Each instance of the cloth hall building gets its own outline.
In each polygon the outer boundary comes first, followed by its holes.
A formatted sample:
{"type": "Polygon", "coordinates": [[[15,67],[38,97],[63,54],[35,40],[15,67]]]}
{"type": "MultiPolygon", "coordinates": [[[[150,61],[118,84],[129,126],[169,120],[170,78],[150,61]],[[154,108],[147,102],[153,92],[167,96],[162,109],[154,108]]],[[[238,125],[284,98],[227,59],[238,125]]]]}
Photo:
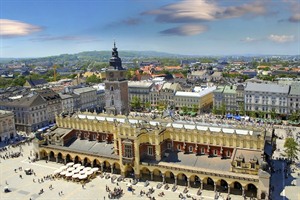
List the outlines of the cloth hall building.
{"type": "Polygon", "coordinates": [[[252,127],[236,128],[213,126],[191,122],[175,121],[158,119],[131,117],[120,115],[87,113],[76,113],[71,116],[56,116],[57,127],[34,140],[36,158],[65,163],[70,162],[81,163],[86,166],[98,167],[103,171],[118,174],[127,177],[134,177],[143,180],[152,180],[161,182],[211,190],[256,197],[260,199],[268,199],[270,175],[268,166],[264,159],[264,151],[266,130],[252,127]]]}

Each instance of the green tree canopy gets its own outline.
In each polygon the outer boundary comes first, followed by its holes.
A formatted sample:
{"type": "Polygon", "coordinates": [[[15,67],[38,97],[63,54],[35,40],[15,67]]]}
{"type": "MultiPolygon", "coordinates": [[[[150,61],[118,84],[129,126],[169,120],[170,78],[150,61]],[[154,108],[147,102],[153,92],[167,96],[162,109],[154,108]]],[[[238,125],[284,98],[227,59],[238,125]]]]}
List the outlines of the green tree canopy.
{"type": "Polygon", "coordinates": [[[289,160],[293,162],[296,159],[298,159],[298,151],[300,151],[298,143],[293,139],[295,138],[286,138],[284,145],[284,151],[283,155],[287,157],[289,160]]]}

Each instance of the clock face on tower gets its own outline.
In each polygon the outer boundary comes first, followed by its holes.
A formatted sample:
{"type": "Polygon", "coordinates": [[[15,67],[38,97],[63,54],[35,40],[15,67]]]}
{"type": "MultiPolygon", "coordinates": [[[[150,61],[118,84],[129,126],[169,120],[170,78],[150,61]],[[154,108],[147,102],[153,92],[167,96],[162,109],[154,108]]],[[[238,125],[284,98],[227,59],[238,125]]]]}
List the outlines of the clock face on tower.
{"type": "Polygon", "coordinates": [[[114,73],[112,72],[110,72],[109,75],[111,78],[114,77],[114,73]]]}

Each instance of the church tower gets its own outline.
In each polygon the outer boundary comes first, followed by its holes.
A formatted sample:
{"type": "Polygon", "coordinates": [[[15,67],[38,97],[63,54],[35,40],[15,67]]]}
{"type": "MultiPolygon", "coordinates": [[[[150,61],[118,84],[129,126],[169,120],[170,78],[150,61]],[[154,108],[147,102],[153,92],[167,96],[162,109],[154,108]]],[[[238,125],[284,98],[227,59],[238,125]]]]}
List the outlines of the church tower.
{"type": "Polygon", "coordinates": [[[128,86],[128,82],[126,79],[126,70],[122,66],[122,62],[120,58],[118,57],[118,53],[115,42],[114,43],[114,48],[112,48],[112,57],[111,57],[109,62],[109,66],[106,72],[105,91],[105,105],[106,113],[115,115],[120,114],[125,115],[129,114],[128,86]]]}

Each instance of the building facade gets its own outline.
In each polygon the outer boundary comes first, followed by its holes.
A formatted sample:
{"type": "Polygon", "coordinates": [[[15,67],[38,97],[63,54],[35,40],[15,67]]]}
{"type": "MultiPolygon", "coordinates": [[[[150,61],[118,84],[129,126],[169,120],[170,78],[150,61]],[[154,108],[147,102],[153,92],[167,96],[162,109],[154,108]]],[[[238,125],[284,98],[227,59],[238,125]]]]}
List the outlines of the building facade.
{"type": "Polygon", "coordinates": [[[89,87],[85,87],[81,88],[77,88],[73,90],[73,92],[76,96],[77,94],[79,98],[78,106],[77,104],[79,110],[83,111],[96,109],[97,105],[97,91],[95,88],[89,87]]]}
{"type": "Polygon", "coordinates": [[[299,112],[300,110],[300,83],[292,83],[290,87],[290,91],[288,95],[288,113],[291,114],[294,112],[299,112]]]}
{"type": "Polygon", "coordinates": [[[10,111],[0,110],[0,142],[7,141],[10,139],[14,138],[17,134],[16,133],[15,126],[14,113],[10,111]]]}
{"type": "Polygon", "coordinates": [[[15,122],[16,130],[25,132],[28,134],[48,125],[49,125],[49,120],[47,110],[47,102],[39,95],[34,95],[25,97],[12,101],[8,101],[0,102],[0,108],[4,110],[13,111],[15,116],[15,122]]]}
{"type": "Polygon", "coordinates": [[[249,82],[245,87],[244,99],[245,103],[245,111],[248,112],[274,112],[283,116],[286,116],[288,113],[288,97],[290,86],[286,85],[282,85],[271,83],[253,83],[249,82]]]}
{"type": "Polygon", "coordinates": [[[112,53],[112,57],[109,62],[109,66],[106,72],[105,91],[105,109],[107,113],[116,115],[119,114],[129,114],[129,109],[128,86],[128,82],[126,79],[126,74],[127,70],[125,70],[122,66],[122,62],[118,55],[118,51],[114,42],[114,47],[112,53]]]}
{"type": "Polygon", "coordinates": [[[39,94],[47,103],[47,112],[48,116],[49,124],[55,123],[55,117],[56,115],[61,113],[62,111],[62,102],[61,98],[58,93],[55,92],[50,89],[45,89],[41,90],[36,90],[37,94],[39,94]]]}
{"type": "Polygon", "coordinates": [[[74,110],[73,111],[74,107],[74,100],[72,95],[66,94],[59,94],[61,98],[62,110],[63,113],[72,113],[74,110]]]}
{"type": "Polygon", "coordinates": [[[180,109],[184,107],[191,108],[197,108],[200,112],[210,110],[213,104],[213,91],[217,88],[215,87],[211,87],[205,89],[200,92],[189,92],[177,91],[175,94],[174,101],[175,107],[176,109],[180,109]]]}
{"type": "Polygon", "coordinates": [[[99,167],[102,171],[120,174],[126,177],[134,177],[146,180],[153,180],[165,183],[216,191],[225,190],[228,194],[233,193],[242,195],[258,197],[260,199],[267,199],[269,190],[270,172],[263,158],[266,130],[255,128],[236,129],[217,127],[209,127],[201,125],[178,122],[148,120],[144,118],[129,118],[124,116],[100,115],[89,113],[81,113],[70,116],[56,118],[58,128],[50,132],[51,138],[46,135],[44,139],[34,141],[36,156],[40,159],[66,163],[70,162],[81,163],[86,166],[99,167]]]}

